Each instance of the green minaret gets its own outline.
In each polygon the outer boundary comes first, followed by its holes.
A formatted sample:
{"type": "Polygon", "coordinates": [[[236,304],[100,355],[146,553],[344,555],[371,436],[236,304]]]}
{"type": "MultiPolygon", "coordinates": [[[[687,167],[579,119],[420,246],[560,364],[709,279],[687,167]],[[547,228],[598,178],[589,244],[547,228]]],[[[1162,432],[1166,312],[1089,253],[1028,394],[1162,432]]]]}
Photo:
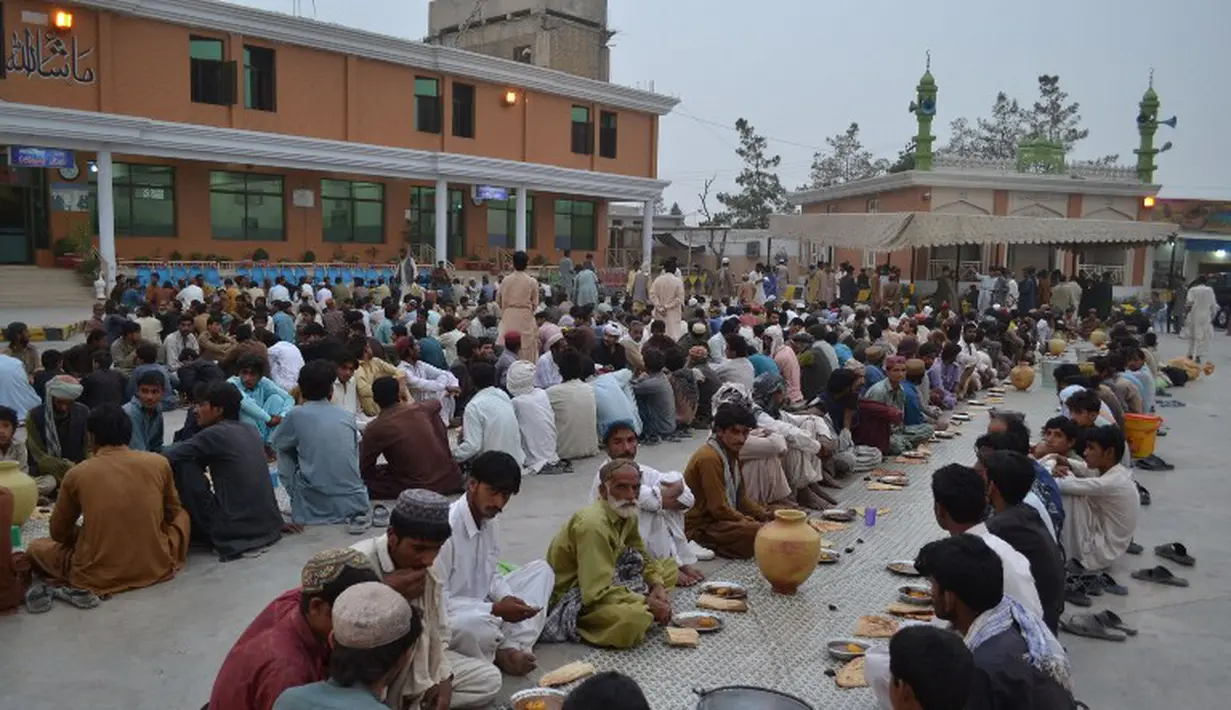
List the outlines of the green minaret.
{"type": "Polygon", "coordinates": [[[1155,157],[1160,151],[1154,147],[1154,139],[1158,126],[1158,113],[1160,106],[1160,101],[1153,87],[1153,68],[1150,72],[1149,86],[1139,105],[1139,113],[1137,121],[1140,137],[1140,147],[1133,152],[1138,156],[1137,171],[1139,179],[1145,183],[1153,183],[1153,176],[1156,169],[1155,157]]]}
{"type": "Polygon", "coordinates": [[[927,171],[932,169],[934,136],[931,130],[936,111],[937,85],[930,71],[930,50],[927,54],[927,62],[926,69],[917,86],[917,96],[915,101],[910,104],[910,111],[916,115],[918,122],[918,132],[914,139],[916,146],[914,169],[927,171]]]}

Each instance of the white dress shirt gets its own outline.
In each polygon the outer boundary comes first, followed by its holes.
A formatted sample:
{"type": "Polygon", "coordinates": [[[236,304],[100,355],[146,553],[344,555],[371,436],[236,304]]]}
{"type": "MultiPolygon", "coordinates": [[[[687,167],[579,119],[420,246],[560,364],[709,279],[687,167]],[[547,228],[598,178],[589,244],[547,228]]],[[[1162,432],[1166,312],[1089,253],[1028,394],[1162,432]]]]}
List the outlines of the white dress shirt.
{"type": "Polygon", "coordinates": [[[965,532],[980,537],[1002,561],[1004,579],[1003,584],[1004,594],[1011,597],[1038,618],[1043,619],[1043,611],[1031,570],[1029,561],[1008,543],[989,531],[985,523],[980,523],[965,532]]]}
{"type": "Polygon", "coordinates": [[[521,443],[521,434],[514,408],[507,393],[494,387],[487,387],[476,393],[466,406],[463,416],[463,439],[454,453],[455,460],[466,461],[485,451],[503,451],[510,454],[520,466],[524,464],[525,459],[521,443]]]}

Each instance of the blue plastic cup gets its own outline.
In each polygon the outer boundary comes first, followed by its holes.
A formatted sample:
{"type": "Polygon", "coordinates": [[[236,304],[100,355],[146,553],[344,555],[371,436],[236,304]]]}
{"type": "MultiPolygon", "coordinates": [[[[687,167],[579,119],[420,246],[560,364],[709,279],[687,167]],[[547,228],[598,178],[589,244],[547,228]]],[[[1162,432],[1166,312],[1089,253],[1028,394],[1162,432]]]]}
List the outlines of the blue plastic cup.
{"type": "Polygon", "coordinates": [[[865,507],[865,525],[868,527],[872,527],[876,524],[877,514],[877,507],[865,507]]]}

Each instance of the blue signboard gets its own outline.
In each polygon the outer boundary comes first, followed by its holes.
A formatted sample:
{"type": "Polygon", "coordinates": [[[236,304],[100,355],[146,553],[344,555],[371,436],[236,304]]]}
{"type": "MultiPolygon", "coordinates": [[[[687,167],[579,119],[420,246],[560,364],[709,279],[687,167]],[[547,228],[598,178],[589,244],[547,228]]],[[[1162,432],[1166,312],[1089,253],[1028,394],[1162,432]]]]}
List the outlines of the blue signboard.
{"type": "Polygon", "coordinates": [[[506,188],[488,185],[479,185],[475,187],[477,199],[485,201],[504,201],[509,199],[509,190],[506,188]]]}
{"type": "Polygon", "coordinates": [[[74,152],[70,150],[25,146],[8,146],[8,165],[18,167],[71,168],[75,166],[74,152]]]}

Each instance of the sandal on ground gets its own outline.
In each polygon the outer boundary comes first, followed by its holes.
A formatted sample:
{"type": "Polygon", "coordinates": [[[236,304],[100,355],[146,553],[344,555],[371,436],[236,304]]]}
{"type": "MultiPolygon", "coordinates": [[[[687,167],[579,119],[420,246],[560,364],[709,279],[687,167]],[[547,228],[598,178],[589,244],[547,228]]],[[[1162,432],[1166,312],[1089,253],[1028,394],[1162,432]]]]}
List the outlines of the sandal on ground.
{"type": "Polygon", "coordinates": [[[1128,588],[1120,585],[1107,573],[1103,572],[1100,576],[1099,580],[1103,590],[1111,594],[1119,596],[1128,596],[1128,588]]]}
{"type": "Polygon", "coordinates": [[[1139,501],[1141,506],[1147,506],[1151,505],[1152,499],[1151,495],[1148,489],[1138,483],[1137,487],[1139,495],[1139,501]]]}
{"type": "Polygon", "coordinates": [[[1125,626],[1121,616],[1110,610],[1103,610],[1094,614],[1095,618],[1106,627],[1119,630],[1131,637],[1139,634],[1137,629],[1125,626]]]}
{"type": "Polygon", "coordinates": [[[1094,614],[1075,614],[1066,618],[1062,617],[1059,622],[1059,629],[1073,635],[1102,640],[1118,642],[1123,642],[1127,639],[1127,635],[1119,632],[1106,625],[1094,614]]]}
{"type": "Polygon", "coordinates": [[[101,599],[95,594],[88,590],[66,587],[50,588],[50,592],[55,599],[65,602],[79,609],[91,609],[95,608],[101,604],[101,599]]]}
{"type": "Polygon", "coordinates": [[[1195,565],[1195,559],[1187,553],[1186,546],[1178,542],[1174,542],[1158,546],[1154,548],[1154,553],[1159,556],[1181,565],[1190,567],[1195,565]]]}
{"type": "Polygon", "coordinates": [[[1148,457],[1135,460],[1133,463],[1133,467],[1138,469],[1150,471],[1159,471],[1164,470],[1157,465],[1157,464],[1148,457]]]}
{"type": "Polygon", "coordinates": [[[1141,555],[1144,550],[1143,546],[1139,544],[1134,541],[1130,541],[1130,543],[1126,551],[1128,555],[1129,554],[1136,555],[1141,555]]]}
{"type": "Polygon", "coordinates": [[[1066,588],[1065,601],[1070,604],[1081,607],[1088,607],[1092,606],[1092,601],[1079,586],[1071,586],[1066,588]]]}
{"type": "Polygon", "coordinates": [[[1157,470],[1167,471],[1174,470],[1175,466],[1167,462],[1160,457],[1154,454],[1145,457],[1145,460],[1150,461],[1155,466],[1157,470]]]}
{"type": "Polygon", "coordinates": [[[347,532],[352,535],[361,535],[366,533],[371,526],[371,521],[368,515],[364,513],[360,513],[351,517],[348,522],[347,532]]]}
{"type": "Polygon", "coordinates": [[[1132,573],[1132,577],[1139,580],[1179,587],[1186,587],[1190,586],[1188,580],[1177,577],[1166,567],[1160,565],[1153,568],[1139,570],[1132,573]]]}
{"type": "Polygon", "coordinates": [[[53,597],[51,592],[47,586],[41,583],[37,583],[30,586],[27,590],[25,596],[25,605],[28,612],[33,614],[44,613],[50,610],[52,606],[53,597]]]}
{"type": "Polygon", "coordinates": [[[373,506],[371,517],[371,526],[375,528],[382,529],[387,528],[390,523],[391,511],[385,504],[377,504],[373,506]]]}

